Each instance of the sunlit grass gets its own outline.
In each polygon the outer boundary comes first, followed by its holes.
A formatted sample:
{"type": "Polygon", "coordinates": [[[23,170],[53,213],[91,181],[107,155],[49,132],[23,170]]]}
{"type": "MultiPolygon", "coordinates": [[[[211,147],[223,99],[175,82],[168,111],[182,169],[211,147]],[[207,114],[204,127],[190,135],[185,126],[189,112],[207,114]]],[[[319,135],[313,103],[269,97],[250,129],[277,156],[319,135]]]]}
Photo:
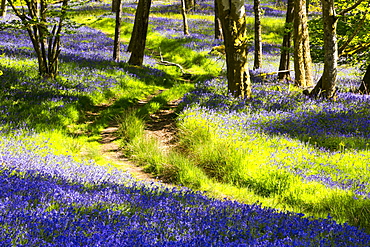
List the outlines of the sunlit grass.
{"type": "MultiPolygon", "coordinates": [[[[282,125],[286,130],[286,134],[262,131],[269,126],[274,126],[274,121],[279,121],[306,109],[312,105],[326,111],[327,103],[301,101],[300,105],[288,106],[301,97],[294,91],[285,94],[286,103],[275,103],[274,95],[281,90],[280,86],[265,86],[266,94],[261,98],[256,94],[254,102],[266,101],[260,105],[266,110],[258,111],[258,107],[251,105],[238,110],[244,113],[229,112],[232,107],[233,103],[223,96],[217,96],[220,92],[216,83],[207,86],[202,86],[216,93],[212,96],[205,94],[199,98],[191,98],[198,94],[202,95],[204,91],[194,92],[193,96],[186,96],[195,101],[188,105],[180,121],[180,140],[181,146],[194,161],[193,164],[212,180],[218,182],[235,186],[244,193],[252,195],[245,197],[257,200],[266,206],[297,212],[301,212],[318,217],[324,217],[330,214],[339,222],[349,222],[355,225],[368,228],[370,214],[367,210],[367,195],[369,191],[366,186],[370,180],[369,166],[370,156],[366,143],[356,142],[354,138],[318,136],[306,139],[298,136],[288,134],[298,127],[282,125]],[[258,130],[254,130],[253,119],[265,119],[258,123],[258,130]],[[274,109],[267,106],[271,104],[276,106],[282,104],[281,108],[274,109]],[[361,209],[361,217],[356,216],[355,211],[361,209]],[[332,148],[337,151],[327,151],[332,148]]],[[[323,115],[320,121],[330,121],[330,116],[323,115]]],[[[244,200],[236,194],[237,200],[244,200]]],[[[330,108],[335,111],[334,104],[330,108]]],[[[338,107],[342,106],[338,101],[338,107]]],[[[229,195],[226,189],[224,193],[229,195]]]]}
{"type": "Polygon", "coordinates": [[[313,148],[298,141],[281,137],[270,138],[272,137],[255,135],[249,136],[244,133],[231,130],[227,136],[220,138],[217,130],[199,116],[187,118],[181,122],[179,139],[180,145],[177,150],[165,151],[157,148],[159,144],[155,139],[148,137],[135,138],[129,145],[131,151],[135,160],[149,171],[168,182],[175,182],[197,190],[206,191],[214,197],[234,199],[247,203],[261,202],[263,206],[277,208],[284,211],[300,212],[309,215],[321,218],[330,215],[339,222],[345,222],[367,228],[369,223],[369,213],[366,209],[367,201],[352,191],[335,188],[329,188],[317,181],[306,181],[286,167],[290,167],[298,170],[307,168],[311,169],[311,174],[327,172],[330,174],[331,170],[323,170],[323,163],[336,164],[335,169],[342,170],[344,174],[352,174],[353,179],[360,178],[365,183],[364,175],[368,168],[368,162],[360,157],[368,156],[367,152],[362,152],[357,160],[351,158],[352,154],[348,152],[331,155],[324,152],[318,152],[313,148]],[[361,216],[355,214],[357,210],[361,210],[361,216]],[[348,167],[349,160],[353,165],[348,167]]]}

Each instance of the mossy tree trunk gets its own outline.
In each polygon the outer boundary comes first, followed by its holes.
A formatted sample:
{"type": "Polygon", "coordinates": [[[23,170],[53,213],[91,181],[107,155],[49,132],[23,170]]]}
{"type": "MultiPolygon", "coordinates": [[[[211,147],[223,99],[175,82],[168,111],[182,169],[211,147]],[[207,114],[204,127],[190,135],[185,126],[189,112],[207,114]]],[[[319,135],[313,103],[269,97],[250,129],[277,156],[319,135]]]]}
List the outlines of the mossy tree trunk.
{"type": "Polygon", "coordinates": [[[332,98],[335,93],[335,88],[337,77],[338,52],[337,37],[336,33],[337,25],[337,19],[335,15],[334,4],[334,0],[322,0],[323,30],[324,28],[324,69],[322,77],[322,90],[324,97],[328,98],[332,98]]]}
{"type": "Polygon", "coordinates": [[[294,60],[295,82],[296,85],[304,88],[313,86],[312,71],[312,61],[310,52],[309,37],[307,19],[306,0],[294,0],[294,60]]]}
{"type": "Polygon", "coordinates": [[[137,10],[135,16],[135,20],[132,35],[130,41],[129,47],[129,51],[131,51],[131,55],[128,64],[140,66],[143,64],[145,46],[148,27],[150,7],[151,5],[151,0],[139,0],[137,10]]]}
{"type": "Polygon", "coordinates": [[[251,85],[247,60],[247,55],[248,43],[246,35],[246,17],[244,4],[244,0],[217,0],[220,17],[223,31],[226,56],[228,87],[229,92],[236,97],[247,98],[251,97],[251,85]]]}

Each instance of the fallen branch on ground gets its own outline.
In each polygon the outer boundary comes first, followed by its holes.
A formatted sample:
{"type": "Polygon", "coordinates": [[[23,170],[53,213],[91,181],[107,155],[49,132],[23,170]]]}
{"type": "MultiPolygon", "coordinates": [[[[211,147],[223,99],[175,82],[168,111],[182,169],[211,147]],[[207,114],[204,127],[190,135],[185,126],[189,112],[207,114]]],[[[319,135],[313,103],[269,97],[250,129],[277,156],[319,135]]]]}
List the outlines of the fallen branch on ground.
{"type": "Polygon", "coordinates": [[[179,64],[163,60],[163,57],[160,50],[160,62],[158,62],[158,64],[168,66],[174,66],[178,67],[181,71],[183,77],[191,77],[191,74],[185,71],[185,69],[179,64]]]}
{"type": "Polygon", "coordinates": [[[266,78],[266,76],[275,74],[289,72],[294,70],[280,70],[282,71],[277,71],[265,73],[261,73],[255,76],[263,77],[261,78],[266,78]]]}

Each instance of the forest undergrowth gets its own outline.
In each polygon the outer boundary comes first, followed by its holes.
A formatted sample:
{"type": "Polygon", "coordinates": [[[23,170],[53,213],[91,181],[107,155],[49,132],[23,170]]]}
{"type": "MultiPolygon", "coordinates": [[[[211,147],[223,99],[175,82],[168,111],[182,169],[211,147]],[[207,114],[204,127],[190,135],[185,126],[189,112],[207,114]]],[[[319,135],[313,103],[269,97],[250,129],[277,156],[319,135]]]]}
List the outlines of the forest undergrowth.
{"type": "Polygon", "coordinates": [[[253,97],[249,100],[236,99],[227,94],[223,59],[210,53],[213,46],[221,45],[221,41],[212,39],[213,22],[209,19],[213,9],[212,2],[201,2],[189,20],[191,35],[183,36],[180,16],[172,14],[173,4],[153,3],[144,67],[126,65],[129,54],[125,52],[133,21],[135,3],[124,3],[122,62],[117,64],[111,61],[114,16],[108,4],[93,3],[80,10],[75,20],[86,23],[74,33],[65,35],[59,77],[55,80],[40,80],[36,73],[37,64],[25,32],[18,30],[1,30],[0,50],[1,90],[0,180],[2,184],[0,195],[0,241],[7,246],[27,245],[64,246],[122,246],[136,243],[145,246],[238,246],[244,244],[252,246],[368,246],[370,242],[369,195],[369,96],[352,94],[351,89],[359,85],[360,79],[355,69],[343,68],[339,74],[340,91],[336,101],[308,98],[290,83],[279,83],[273,74],[263,78],[257,75],[276,71],[281,40],[278,35],[283,25],[283,12],[271,5],[265,7],[264,32],[264,69],[251,72],[253,83],[253,97]],[[153,175],[179,186],[169,188],[160,184],[141,181],[124,172],[118,164],[110,163],[100,153],[101,132],[113,121],[118,124],[119,144],[128,157],[153,175]],[[164,148],[155,137],[145,134],[149,124],[168,103],[181,98],[176,111],[176,134],[172,144],[164,148]],[[191,75],[190,79],[183,79],[178,68],[158,64],[160,53],[166,60],[183,65],[191,75]],[[137,102],[159,91],[163,91],[141,107],[135,107],[137,102]]]}

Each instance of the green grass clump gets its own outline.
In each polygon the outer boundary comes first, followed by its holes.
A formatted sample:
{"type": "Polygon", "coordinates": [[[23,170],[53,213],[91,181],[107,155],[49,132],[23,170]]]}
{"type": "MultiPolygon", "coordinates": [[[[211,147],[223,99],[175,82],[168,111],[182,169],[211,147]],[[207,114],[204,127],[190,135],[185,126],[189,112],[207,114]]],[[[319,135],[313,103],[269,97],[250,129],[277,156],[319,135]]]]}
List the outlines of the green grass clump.
{"type": "Polygon", "coordinates": [[[123,143],[126,143],[131,142],[139,138],[142,138],[144,131],[145,124],[143,118],[134,108],[130,108],[121,113],[119,119],[118,117],[117,121],[119,124],[119,135],[122,140],[123,143]]]}

